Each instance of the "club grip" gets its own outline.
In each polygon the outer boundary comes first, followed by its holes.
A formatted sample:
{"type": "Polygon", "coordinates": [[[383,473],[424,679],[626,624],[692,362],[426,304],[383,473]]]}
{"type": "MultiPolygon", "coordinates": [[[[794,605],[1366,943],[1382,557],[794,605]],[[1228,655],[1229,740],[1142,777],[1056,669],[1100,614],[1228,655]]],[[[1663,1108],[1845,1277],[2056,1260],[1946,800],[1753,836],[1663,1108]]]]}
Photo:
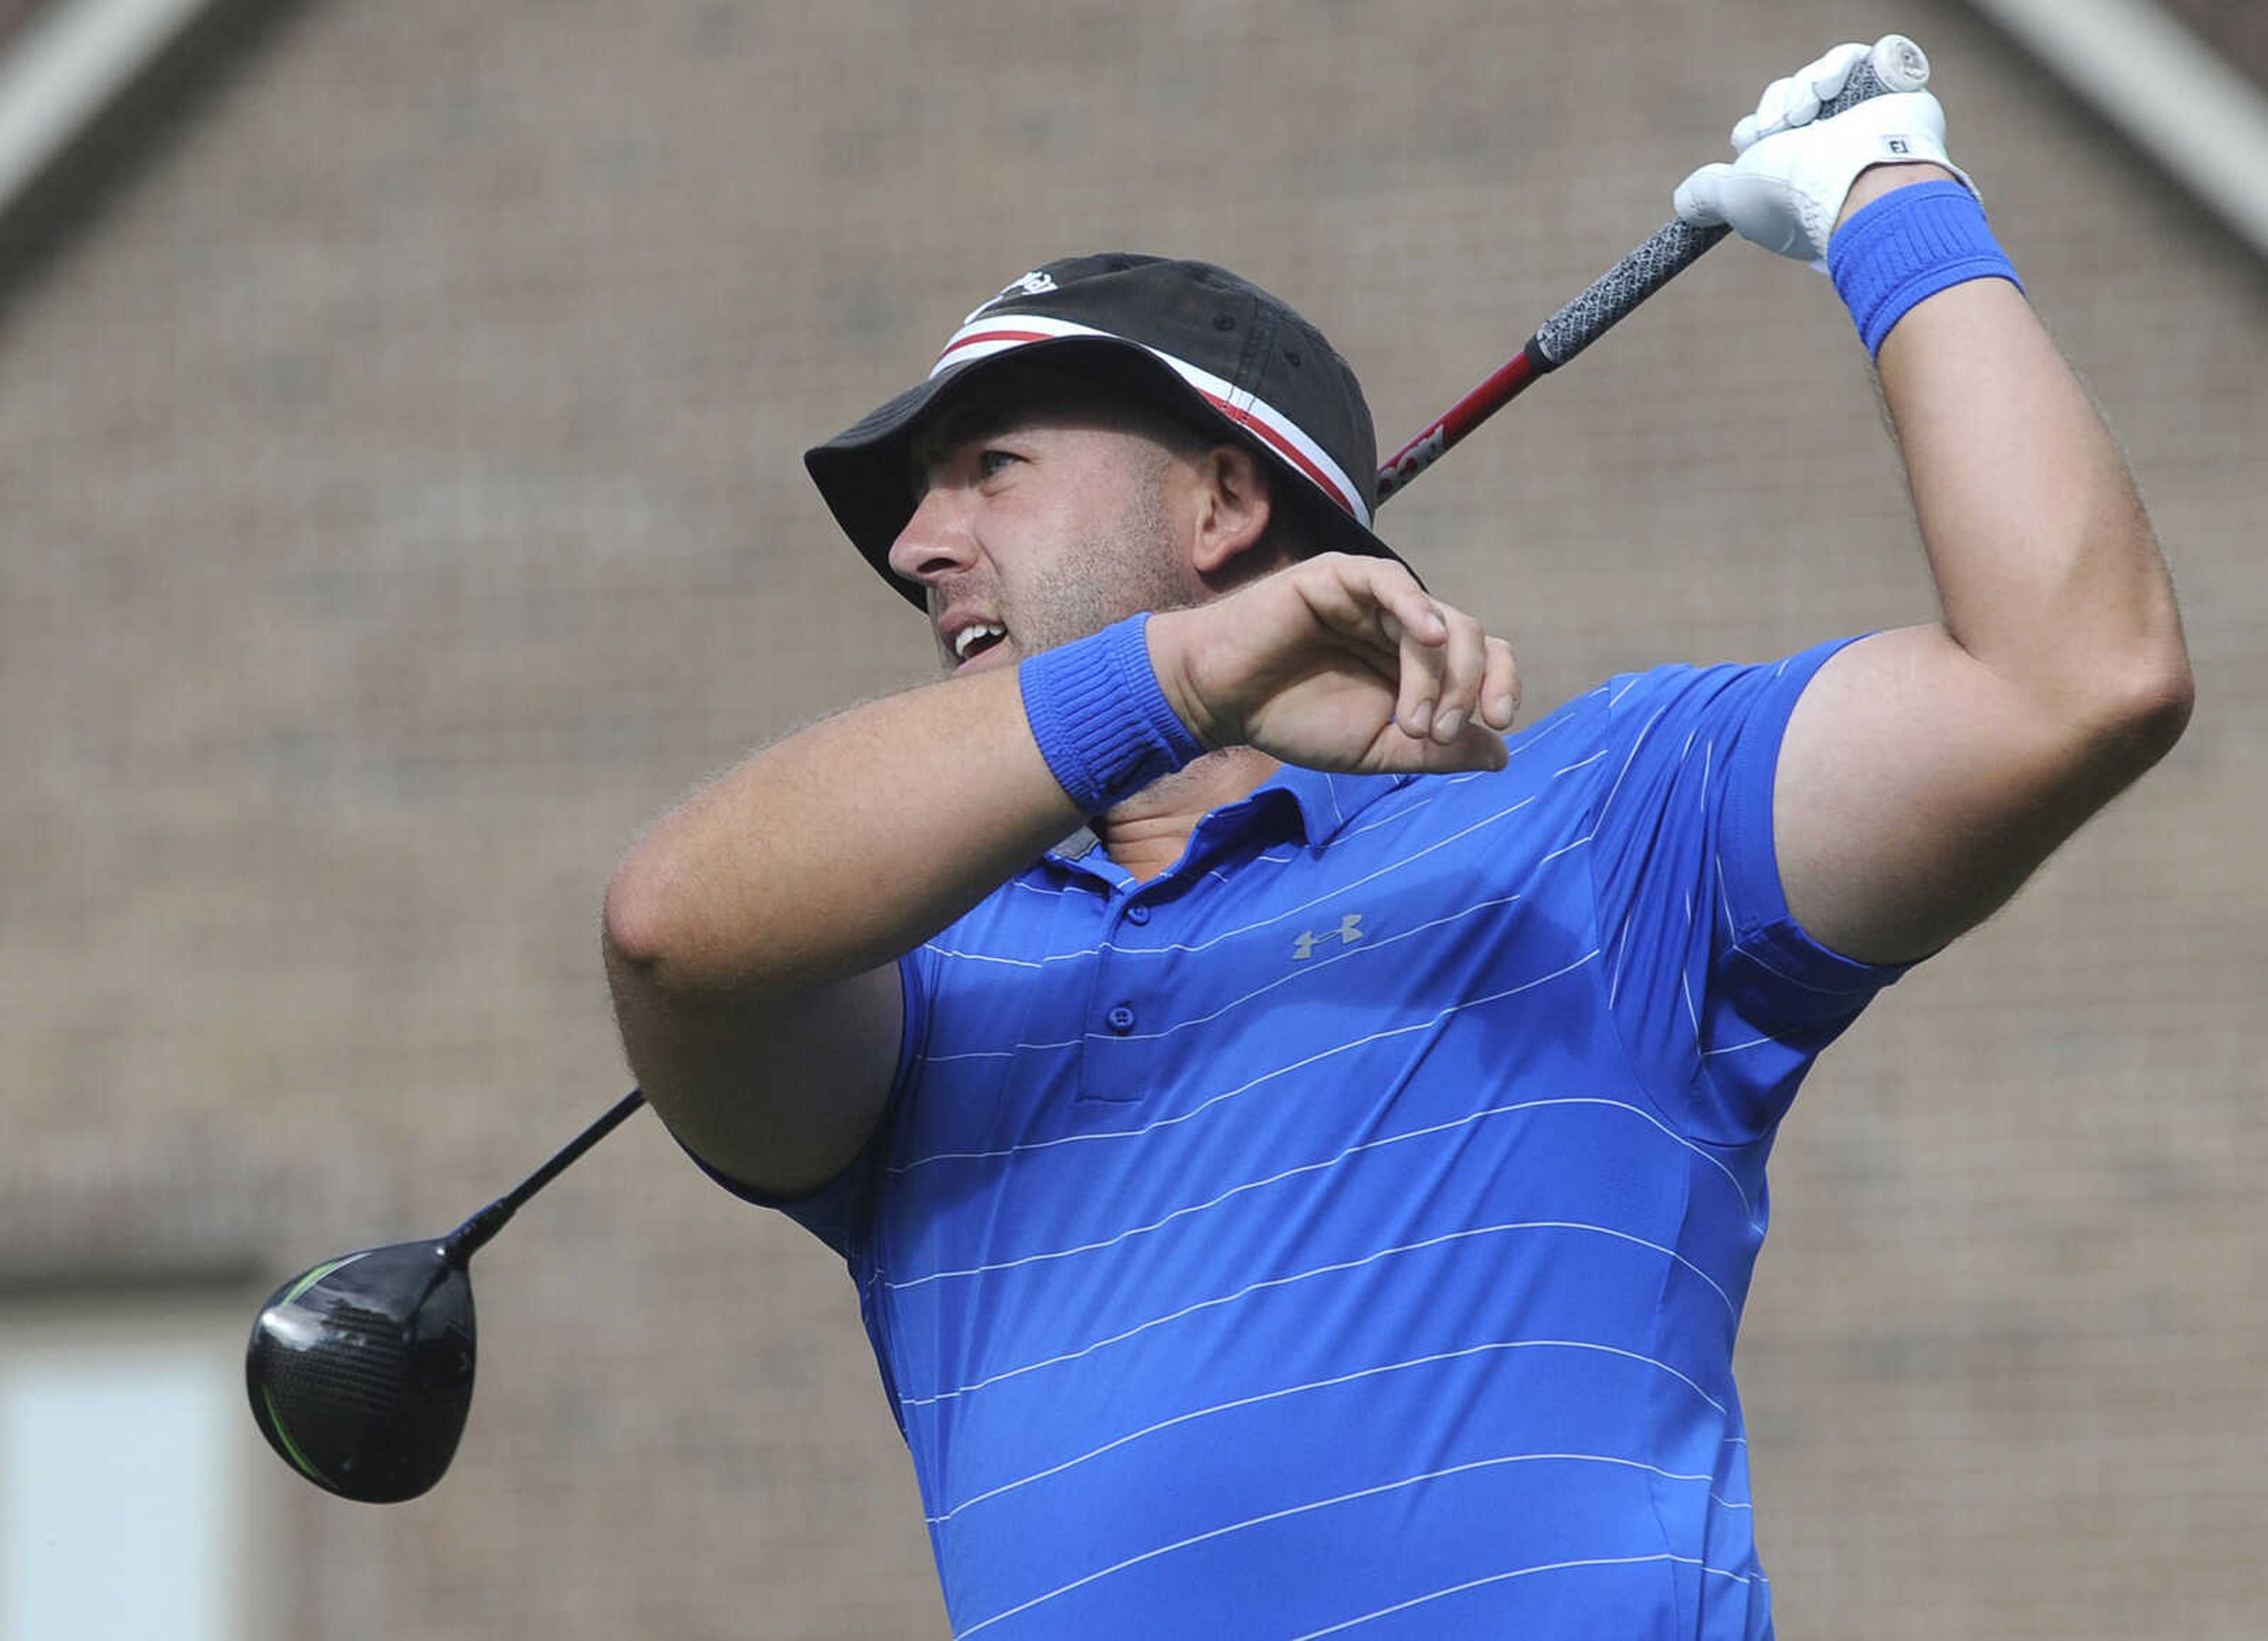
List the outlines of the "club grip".
{"type": "MultiPolygon", "coordinates": [[[[1529,344],[1539,373],[1554,369],[1572,359],[1727,235],[1722,224],[1700,229],[1673,221],[1628,255],[1541,327],[1529,344]]],[[[1842,92],[1822,106],[1815,119],[1828,118],[1881,94],[1918,90],[1927,84],[1929,66],[1921,48],[1909,38],[1893,33],[1878,42],[1870,55],[1853,66],[1842,92]]]]}
{"type": "MultiPolygon", "coordinates": [[[[1534,381],[1574,357],[1727,234],[1724,225],[1698,228],[1672,221],[1547,321],[1521,352],[1388,459],[1376,475],[1376,496],[1382,504],[1534,381]]],[[[1827,118],[1884,92],[1918,91],[1926,85],[1930,72],[1926,57],[1911,40],[1896,34],[1886,36],[1852,69],[1841,92],[1823,104],[1815,118],[1827,118]]]]}

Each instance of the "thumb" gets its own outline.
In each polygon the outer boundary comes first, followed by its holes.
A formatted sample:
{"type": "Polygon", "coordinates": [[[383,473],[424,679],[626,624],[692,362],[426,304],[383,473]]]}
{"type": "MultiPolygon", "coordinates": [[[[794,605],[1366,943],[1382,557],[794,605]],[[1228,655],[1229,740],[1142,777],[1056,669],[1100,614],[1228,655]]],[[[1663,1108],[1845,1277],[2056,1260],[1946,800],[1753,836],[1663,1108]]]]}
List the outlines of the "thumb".
{"type": "Polygon", "coordinates": [[[1724,207],[1724,190],[1727,180],[1734,175],[1734,167],[1722,162],[1701,166],[1675,188],[1673,197],[1674,211],[1678,219],[1693,227],[1705,227],[1727,224],[1729,220],[1724,207]]]}
{"type": "Polygon", "coordinates": [[[1695,172],[1679,189],[1674,201],[1681,219],[1696,227],[1727,223],[1747,239],[1777,254],[1810,261],[1822,254],[1810,240],[1805,224],[1804,196],[1787,179],[1771,173],[1745,158],[1739,166],[1713,165],[1695,172]]]}

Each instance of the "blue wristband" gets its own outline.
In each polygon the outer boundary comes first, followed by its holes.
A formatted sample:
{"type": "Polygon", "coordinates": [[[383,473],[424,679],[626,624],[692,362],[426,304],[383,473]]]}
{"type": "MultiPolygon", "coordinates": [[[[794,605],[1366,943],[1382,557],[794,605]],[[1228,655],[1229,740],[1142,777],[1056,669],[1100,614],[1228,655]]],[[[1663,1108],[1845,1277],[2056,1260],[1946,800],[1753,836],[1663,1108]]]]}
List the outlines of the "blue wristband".
{"type": "Polygon", "coordinates": [[[1027,719],[1050,771],[1085,815],[1098,815],[1203,754],[1204,748],[1167,702],[1147,652],[1145,612],[1091,636],[1035,655],[1020,664],[1020,681],[1027,719]]]}
{"type": "Polygon", "coordinates": [[[1870,354],[1878,356],[1884,340],[1899,320],[1923,299],[1959,283],[1980,278],[2002,277],[2023,290],[2012,264],[1992,235],[1980,203],[1965,185],[1949,179],[1901,187],[1860,208],[1833,236],[1827,254],[1830,271],[1870,354]]]}

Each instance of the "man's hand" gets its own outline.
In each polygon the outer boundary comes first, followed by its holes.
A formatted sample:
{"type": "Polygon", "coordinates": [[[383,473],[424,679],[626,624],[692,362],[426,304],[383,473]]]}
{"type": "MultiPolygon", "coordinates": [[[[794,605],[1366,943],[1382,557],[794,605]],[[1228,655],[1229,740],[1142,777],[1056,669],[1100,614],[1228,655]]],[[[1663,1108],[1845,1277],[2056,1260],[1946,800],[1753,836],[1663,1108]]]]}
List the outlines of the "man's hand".
{"type": "Polygon", "coordinates": [[[1372,773],[1496,769],[1506,759],[1501,735],[1512,725],[1520,693],[1514,659],[1506,641],[1488,636],[1476,619],[1429,596],[1405,568],[1387,559],[1328,553],[1298,563],[1218,601],[1153,616],[1147,629],[1151,658],[1167,700],[1205,747],[1250,746],[1289,763],[1318,769],[1372,773]]]}
{"type": "Polygon", "coordinates": [[[1731,136],[1737,161],[1702,166],[1676,188],[1673,202],[1678,218],[1697,228],[1725,224],[1770,251],[1822,266],[1855,180],[1870,166],[1925,164],[1940,167],[1974,190],[1968,178],[1946,157],[1944,111],[1928,91],[1881,94],[1823,121],[1816,118],[1822,105],[1837,95],[1871,48],[1854,43],[1843,45],[1767,88],[1755,112],[1736,124],[1731,136]]]}

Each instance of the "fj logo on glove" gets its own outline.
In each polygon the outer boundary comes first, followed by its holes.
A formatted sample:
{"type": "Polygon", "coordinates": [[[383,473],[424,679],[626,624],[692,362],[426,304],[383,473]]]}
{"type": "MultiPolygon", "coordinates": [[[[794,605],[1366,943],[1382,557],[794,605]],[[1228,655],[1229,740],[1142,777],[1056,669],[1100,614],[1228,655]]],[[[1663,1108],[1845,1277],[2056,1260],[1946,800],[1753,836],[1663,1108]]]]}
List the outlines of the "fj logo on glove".
{"type": "Polygon", "coordinates": [[[1889,152],[1899,155],[1907,155],[1911,151],[1910,143],[1903,136],[1890,136],[1886,139],[1886,144],[1889,152]]]}
{"type": "Polygon", "coordinates": [[[1294,960],[1308,960],[1317,945],[1336,938],[1344,944],[1352,944],[1365,938],[1360,927],[1361,913],[1344,915],[1338,928],[1321,934],[1304,932],[1295,940],[1294,960]]]}

